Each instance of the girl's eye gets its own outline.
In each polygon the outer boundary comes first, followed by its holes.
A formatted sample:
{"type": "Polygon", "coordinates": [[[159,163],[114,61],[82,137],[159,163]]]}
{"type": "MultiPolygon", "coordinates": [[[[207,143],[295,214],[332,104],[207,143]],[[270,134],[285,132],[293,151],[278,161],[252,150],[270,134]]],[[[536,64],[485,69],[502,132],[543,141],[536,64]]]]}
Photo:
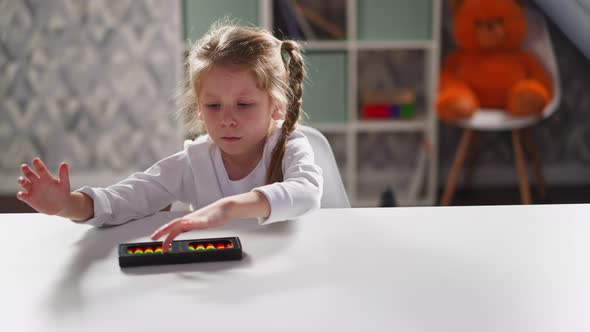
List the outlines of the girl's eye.
{"type": "Polygon", "coordinates": [[[206,104],[206,108],[212,110],[219,110],[220,108],[220,104],[213,103],[211,104],[206,104]]]}
{"type": "Polygon", "coordinates": [[[243,110],[250,108],[253,104],[251,103],[238,103],[238,109],[243,110]]]}

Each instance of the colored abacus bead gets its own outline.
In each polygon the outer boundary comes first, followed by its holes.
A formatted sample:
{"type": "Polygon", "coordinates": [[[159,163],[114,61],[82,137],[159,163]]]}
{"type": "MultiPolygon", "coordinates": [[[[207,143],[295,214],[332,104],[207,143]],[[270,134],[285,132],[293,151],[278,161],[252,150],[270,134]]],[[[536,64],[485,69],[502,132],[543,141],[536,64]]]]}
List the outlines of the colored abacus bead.
{"type": "Polygon", "coordinates": [[[237,260],[242,259],[242,249],[240,239],[236,237],[224,237],[220,238],[197,239],[177,241],[173,241],[169,247],[167,242],[122,243],[118,245],[119,261],[119,266],[124,267],[151,265],[180,264],[198,262],[224,261],[229,260],[237,260]],[[203,252],[194,252],[199,250],[203,252]]]}
{"type": "MultiPolygon", "coordinates": [[[[192,243],[187,245],[188,251],[205,250],[209,250],[230,249],[234,247],[233,243],[229,241],[224,242],[202,243],[192,243]]],[[[133,247],[127,248],[127,254],[146,254],[163,253],[163,248],[161,245],[156,247],[133,247]]],[[[172,246],[170,246],[169,251],[172,251],[172,246]]]]}

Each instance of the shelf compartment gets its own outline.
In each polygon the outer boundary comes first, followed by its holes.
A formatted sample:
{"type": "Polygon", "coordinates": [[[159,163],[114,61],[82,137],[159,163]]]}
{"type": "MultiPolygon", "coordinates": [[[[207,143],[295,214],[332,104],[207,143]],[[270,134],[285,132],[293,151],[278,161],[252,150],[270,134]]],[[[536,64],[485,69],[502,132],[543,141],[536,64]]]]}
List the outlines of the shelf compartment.
{"type": "Polygon", "coordinates": [[[348,120],[347,85],[347,57],[346,52],[340,51],[309,51],[305,54],[306,62],[306,67],[308,76],[304,85],[303,108],[308,117],[305,122],[321,125],[323,123],[346,123],[348,120]]]}
{"type": "Polygon", "coordinates": [[[194,42],[202,37],[209,29],[212,23],[223,17],[227,17],[231,19],[239,19],[239,24],[250,25],[259,25],[259,0],[217,0],[213,1],[207,0],[185,0],[183,3],[183,18],[184,38],[194,42]]]}
{"type": "Polygon", "coordinates": [[[430,40],[432,37],[432,24],[433,2],[441,0],[359,0],[357,3],[357,19],[358,25],[357,32],[359,40],[430,40]]]}
{"type": "Polygon", "coordinates": [[[358,133],[357,157],[359,162],[358,166],[357,189],[357,201],[374,202],[375,206],[379,205],[382,194],[389,188],[393,191],[395,200],[394,205],[408,205],[425,199],[425,191],[427,183],[427,176],[429,153],[424,147],[422,133],[396,133],[358,133]]]}
{"type": "Polygon", "coordinates": [[[347,9],[345,0],[327,0],[323,1],[305,0],[273,0],[273,32],[279,39],[312,40],[345,40],[347,32],[346,25],[347,9]]]}
{"type": "Polygon", "coordinates": [[[426,51],[420,50],[365,50],[358,52],[357,81],[357,105],[358,109],[357,118],[362,121],[371,120],[408,120],[426,118],[426,101],[427,91],[425,74],[426,70],[426,51]]]}

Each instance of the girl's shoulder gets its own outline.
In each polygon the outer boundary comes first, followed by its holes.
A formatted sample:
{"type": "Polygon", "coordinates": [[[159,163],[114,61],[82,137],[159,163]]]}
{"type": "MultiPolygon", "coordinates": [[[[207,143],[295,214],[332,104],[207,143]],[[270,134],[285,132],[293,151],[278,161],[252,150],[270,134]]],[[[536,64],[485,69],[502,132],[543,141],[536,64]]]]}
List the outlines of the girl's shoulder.
{"type": "MultiPolygon", "coordinates": [[[[306,134],[304,132],[301,125],[298,125],[293,131],[286,139],[286,145],[287,149],[294,145],[309,145],[306,134]]],[[[270,138],[267,145],[274,147],[278,140],[281,133],[281,129],[280,124],[278,124],[270,138]]]]}
{"type": "Polygon", "coordinates": [[[300,124],[295,129],[292,133],[288,138],[288,141],[295,141],[299,140],[304,141],[308,143],[314,141],[319,137],[326,139],[318,130],[312,127],[300,124]]]}
{"type": "Polygon", "coordinates": [[[285,145],[286,153],[303,153],[301,152],[307,153],[312,151],[311,141],[308,136],[306,130],[299,124],[292,133],[287,137],[285,145]]]}
{"type": "Polygon", "coordinates": [[[193,140],[189,139],[184,141],[184,148],[185,152],[192,154],[193,153],[201,151],[206,151],[210,150],[213,145],[213,141],[210,138],[208,134],[204,134],[197,137],[193,140]]]}

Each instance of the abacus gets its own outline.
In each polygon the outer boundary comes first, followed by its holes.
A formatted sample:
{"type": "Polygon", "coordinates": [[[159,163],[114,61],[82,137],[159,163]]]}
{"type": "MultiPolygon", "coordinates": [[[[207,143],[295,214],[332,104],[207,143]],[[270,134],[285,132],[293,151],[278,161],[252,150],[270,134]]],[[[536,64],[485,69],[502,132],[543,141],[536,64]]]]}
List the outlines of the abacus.
{"type": "Polygon", "coordinates": [[[225,237],[223,238],[215,238],[172,241],[171,246],[167,253],[163,253],[162,246],[162,242],[124,243],[119,245],[119,263],[120,267],[126,267],[152,265],[179,264],[231,260],[240,260],[242,257],[242,248],[241,243],[238,237],[225,237]]]}

